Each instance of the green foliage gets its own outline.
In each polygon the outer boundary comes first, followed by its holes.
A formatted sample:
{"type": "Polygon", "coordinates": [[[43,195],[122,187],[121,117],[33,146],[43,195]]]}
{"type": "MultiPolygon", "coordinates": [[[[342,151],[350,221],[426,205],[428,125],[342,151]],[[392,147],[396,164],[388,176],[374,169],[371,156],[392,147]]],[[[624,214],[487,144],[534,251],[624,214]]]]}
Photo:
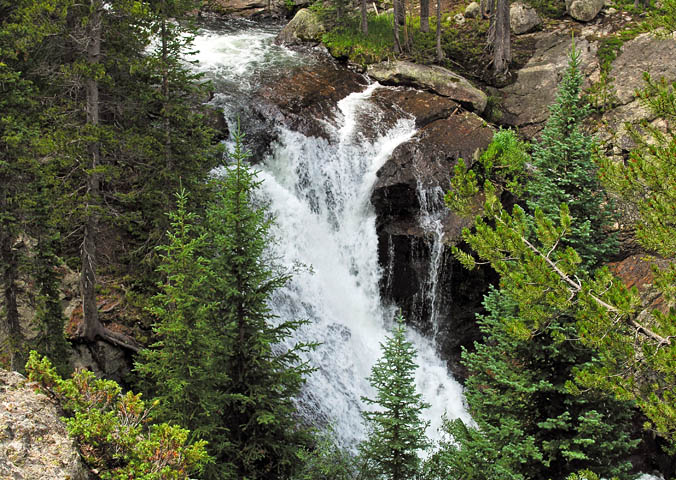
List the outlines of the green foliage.
{"type": "Polygon", "coordinates": [[[526,180],[524,171],[529,160],[528,150],[529,146],[518,138],[514,131],[501,129],[495,133],[491,142],[485,151],[480,155],[479,160],[473,163],[470,170],[461,158],[454,168],[454,175],[451,180],[451,189],[446,193],[445,201],[451,209],[467,216],[471,211],[470,205],[481,188],[487,188],[487,182],[502,190],[506,189],[514,195],[519,196],[523,194],[523,186],[526,180]]]}
{"type": "Polygon", "coordinates": [[[130,478],[142,480],[187,480],[190,474],[197,473],[210,461],[205,449],[206,442],[200,441],[188,444],[188,430],[167,424],[149,424],[152,420],[151,409],[146,407],[140,395],[129,392],[123,394],[119,385],[113,381],[98,379],[89,371],[77,371],[70,379],[64,380],[56,372],[46,357],[41,357],[33,350],[26,366],[30,379],[36,381],[57,399],[68,415],[65,420],[69,434],[76,439],[87,462],[99,471],[102,480],[124,480],[130,478]]]}
{"type": "Polygon", "coordinates": [[[370,477],[392,480],[401,480],[413,478],[420,468],[419,452],[428,447],[429,443],[425,435],[425,430],[428,424],[420,418],[422,411],[429,406],[416,391],[414,376],[416,368],[415,359],[416,353],[414,347],[405,338],[405,327],[403,318],[399,315],[393,328],[391,337],[381,344],[382,356],[373,367],[368,380],[377,392],[375,399],[361,397],[369,405],[376,405],[378,409],[361,412],[368,429],[368,437],[360,446],[361,469],[370,477]]]}
{"type": "Polygon", "coordinates": [[[561,18],[566,14],[565,7],[565,2],[557,0],[527,0],[527,2],[537,10],[540,14],[550,18],[561,18]]]}
{"type": "MultiPolygon", "coordinates": [[[[467,465],[489,474],[485,478],[561,478],[585,467],[599,474],[628,478],[628,456],[639,441],[630,439],[632,404],[611,398],[613,392],[590,383],[584,391],[573,385],[579,370],[598,368],[597,354],[586,340],[593,329],[581,326],[591,310],[598,312],[611,302],[619,315],[630,314],[638,298],[619,284],[613,284],[606,270],[598,270],[593,278],[588,273],[613,250],[616,241],[606,232],[611,217],[592,160],[593,142],[579,130],[588,109],[581,101],[577,52],[573,53],[541,140],[533,146],[532,171],[527,175],[519,170],[530,163],[523,148],[515,148],[517,161],[501,162],[515,167],[504,176],[485,161],[471,171],[460,167],[453,185],[465,185],[464,190],[471,193],[482,183],[485,199],[482,215],[476,218],[473,230],[465,229],[463,237],[479,259],[489,262],[500,276],[500,287],[485,298],[486,316],[479,319],[485,341],[475,345],[475,353],[463,353],[463,360],[470,372],[466,393],[469,407],[478,428],[469,429],[456,420],[445,425],[452,440],[445,444],[432,463],[432,470],[459,477],[478,478],[467,465]],[[504,190],[526,197],[528,212],[516,204],[509,213],[499,199],[504,190]],[[610,301],[623,295],[624,302],[610,301]]],[[[514,134],[498,132],[502,136],[488,148],[498,158],[509,158],[504,147],[514,134]]],[[[471,255],[455,252],[461,262],[471,267],[476,261],[471,255]]],[[[451,191],[446,201],[451,205],[457,204],[451,191]]]]}
{"type": "Polygon", "coordinates": [[[368,35],[364,36],[360,28],[360,20],[356,17],[348,19],[345,25],[338,26],[324,35],[322,41],[334,57],[348,59],[352,62],[361,65],[376,63],[388,59],[394,55],[394,43],[392,31],[393,18],[391,14],[382,14],[378,16],[368,15],[368,35]]]}
{"type": "Polygon", "coordinates": [[[170,215],[172,223],[168,244],[164,246],[160,271],[165,278],[150,310],[157,319],[154,329],[159,341],[143,354],[137,369],[148,381],[150,388],[166,405],[161,409],[161,416],[193,428],[196,435],[209,441],[215,463],[208,468],[205,478],[286,478],[298,468],[298,456],[313,442],[310,432],[297,421],[293,399],[298,393],[310,368],[300,360],[299,353],[313,345],[299,344],[278,352],[278,348],[303,321],[286,321],[275,324],[267,303],[274,290],[285,284],[289,277],[266,257],[271,223],[266,207],[255,205],[254,194],[260,183],[245,162],[249,154],[242,149],[243,134],[234,132],[235,148],[222,177],[212,182],[214,192],[203,219],[188,211],[186,193],[178,194],[178,212],[170,215]]]}
{"type": "Polygon", "coordinates": [[[518,304],[504,292],[492,290],[485,300],[487,315],[479,318],[480,327],[485,336],[484,342],[475,345],[476,352],[463,352],[463,360],[470,373],[466,386],[467,403],[478,428],[468,428],[459,420],[445,423],[450,439],[442,447],[435,461],[440,477],[499,479],[506,478],[561,478],[583,466],[601,474],[628,478],[629,463],[628,456],[639,441],[630,438],[632,411],[629,404],[610,400],[607,395],[592,390],[574,395],[566,389],[574,368],[591,360],[592,352],[568,340],[574,333],[574,323],[565,315],[560,315],[529,338],[523,338],[518,304]]]}
{"type": "MultiPolygon", "coordinates": [[[[216,315],[218,303],[211,294],[210,284],[215,279],[208,260],[201,255],[207,241],[206,234],[199,234],[199,217],[187,210],[188,197],[184,190],[177,194],[177,211],[168,213],[172,229],[167,233],[168,244],[158,248],[162,253],[159,270],[165,277],[148,310],[156,320],[153,330],[159,341],[140,353],[136,369],[148,384],[147,389],[158,399],[157,415],[160,419],[191,427],[195,436],[209,441],[211,454],[217,458],[228,440],[227,431],[222,428],[222,412],[225,395],[222,390],[230,379],[219,360],[224,354],[229,341],[228,333],[216,315]]],[[[224,469],[223,478],[227,477],[228,469],[219,465],[211,465],[209,470],[224,469]]]]}
{"type": "Polygon", "coordinates": [[[300,465],[300,469],[290,478],[293,480],[351,480],[355,478],[355,460],[352,455],[336,444],[333,434],[333,430],[330,428],[325,431],[315,434],[315,444],[311,447],[307,447],[298,451],[298,461],[300,465]]]}
{"type": "Polygon", "coordinates": [[[67,356],[58,286],[59,277],[55,269],[59,262],[56,254],[58,245],[57,220],[51,207],[55,200],[55,171],[41,159],[46,146],[40,132],[43,125],[41,106],[36,98],[39,90],[23,71],[30,62],[27,58],[27,51],[34,49],[52,32],[52,28],[32,24],[24,19],[27,10],[46,10],[56,20],[62,18],[59,2],[43,5],[26,2],[0,2],[0,9],[4,14],[0,20],[0,136],[0,281],[3,287],[3,314],[7,336],[7,348],[1,349],[9,354],[11,368],[22,370],[28,348],[20,326],[17,302],[19,280],[36,284],[34,300],[37,306],[37,347],[41,352],[50,354],[56,361],[60,372],[67,372],[67,356]]]}
{"type": "Polygon", "coordinates": [[[288,477],[298,468],[297,453],[312,442],[309,430],[298,422],[293,400],[304,383],[305,377],[312,370],[298,355],[314,345],[300,343],[288,348],[278,349],[304,321],[294,319],[276,322],[267,304],[273,292],[288,281],[288,276],[266,256],[272,221],[265,206],[255,204],[254,195],[260,184],[256,173],[245,163],[250,154],[242,149],[243,134],[238,131],[234,133],[235,147],[230,154],[231,161],[222,177],[215,182],[216,191],[214,201],[208,205],[205,221],[206,232],[212,239],[206,251],[217,277],[212,285],[219,301],[218,317],[232,333],[223,366],[232,378],[226,388],[224,427],[230,431],[230,442],[224,457],[233,464],[238,478],[269,480],[288,477]]]}
{"type": "MultiPolygon", "coordinates": [[[[671,186],[676,182],[676,142],[672,129],[663,132],[643,124],[634,134],[637,145],[626,163],[616,163],[606,158],[601,158],[601,173],[605,183],[627,201],[636,206],[640,216],[636,236],[643,246],[669,260],[653,266],[654,288],[661,294],[666,308],[658,309],[635,302],[629,324],[624,323],[621,329],[616,328],[617,316],[594,311],[582,320],[590,341],[600,349],[603,361],[602,366],[592,370],[581,371],[580,378],[583,384],[601,384],[622,398],[634,398],[651,421],[659,434],[670,440],[672,451],[676,446],[676,411],[673,406],[676,400],[676,366],[673,361],[675,349],[673,339],[676,334],[676,314],[673,309],[676,302],[676,267],[673,260],[676,255],[676,196],[671,186]],[[644,332],[637,337],[633,332],[644,332]]],[[[674,95],[674,85],[654,81],[646,75],[646,87],[640,94],[647,107],[670,124],[676,117],[676,101],[674,95]]],[[[626,301],[626,292],[617,293],[613,304],[626,301]]]]}
{"type": "Polygon", "coordinates": [[[676,31],[676,0],[663,0],[660,2],[661,8],[654,10],[651,14],[650,19],[652,28],[656,30],[662,28],[666,30],[666,32],[672,32],[676,31]]]}
{"type": "Polygon", "coordinates": [[[581,96],[582,75],[579,69],[579,54],[573,46],[567,71],[560,84],[555,102],[550,108],[550,116],[538,142],[533,145],[533,160],[534,172],[527,186],[527,202],[531,212],[540,209],[549,220],[555,221],[559,218],[561,205],[566,204],[573,221],[561,241],[563,247],[571,246],[580,256],[584,267],[589,269],[609,258],[619,248],[616,234],[609,231],[614,217],[612,203],[602,190],[597,173],[597,168],[592,158],[594,146],[592,138],[582,132],[582,122],[590,109],[581,96]]]}

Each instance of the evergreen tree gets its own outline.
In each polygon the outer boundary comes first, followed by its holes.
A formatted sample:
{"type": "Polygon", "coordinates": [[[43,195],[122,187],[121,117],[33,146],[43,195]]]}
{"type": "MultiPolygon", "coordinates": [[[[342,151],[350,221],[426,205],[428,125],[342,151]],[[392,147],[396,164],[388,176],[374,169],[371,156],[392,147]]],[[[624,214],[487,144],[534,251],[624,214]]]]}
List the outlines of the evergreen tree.
{"type": "Polygon", "coordinates": [[[573,44],[567,69],[558,89],[556,100],[550,107],[550,115],[538,142],[534,143],[532,159],[535,172],[528,182],[528,205],[531,211],[540,208],[548,219],[555,221],[559,218],[561,205],[566,203],[573,221],[571,231],[564,236],[563,245],[573,247],[580,255],[584,267],[591,268],[606,260],[617,251],[618,243],[616,235],[608,231],[613,220],[612,204],[600,185],[596,165],[593,159],[593,139],[582,131],[582,122],[589,112],[589,106],[582,98],[583,77],[580,71],[580,55],[573,44]]]}
{"type": "MultiPolygon", "coordinates": [[[[164,276],[159,293],[154,296],[149,311],[156,320],[153,330],[158,340],[147,349],[141,351],[135,368],[143,379],[147,390],[158,402],[156,416],[164,421],[169,421],[190,428],[193,435],[208,441],[210,453],[218,458],[228,440],[228,431],[222,426],[224,393],[229,383],[228,372],[217,362],[224,357],[231,339],[216,315],[218,302],[212,296],[211,285],[215,279],[210,260],[201,255],[207,241],[207,234],[201,230],[200,217],[188,211],[188,196],[183,190],[177,194],[177,210],[168,214],[172,228],[167,234],[169,244],[159,247],[162,259],[158,269],[164,276]]],[[[227,464],[210,465],[211,478],[229,478],[230,471],[227,464]]]]}
{"type": "Polygon", "coordinates": [[[360,446],[360,454],[363,462],[362,469],[367,478],[379,478],[391,480],[405,480],[414,478],[419,470],[421,462],[419,452],[430,445],[424,433],[428,424],[421,419],[421,412],[430,406],[423,401],[421,394],[416,392],[414,374],[417,367],[415,361],[416,351],[412,345],[405,337],[405,327],[403,318],[399,315],[393,328],[391,337],[387,337],[385,342],[381,344],[382,356],[373,367],[368,379],[377,392],[375,399],[361,397],[367,404],[377,406],[377,410],[361,412],[368,429],[368,437],[360,446]]]}
{"type": "Polygon", "coordinates": [[[509,330],[511,325],[518,322],[518,305],[504,292],[493,290],[485,299],[487,314],[478,321],[485,336],[483,343],[475,344],[476,352],[463,354],[463,360],[470,374],[466,384],[466,399],[478,429],[467,428],[460,419],[447,423],[446,428],[455,442],[446,443],[442,457],[449,465],[444,473],[463,478],[500,479],[504,478],[523,479],[562,478],[584,467],[606,477],[627,478],[631,466],[628,457],[639,441],[631,438],[633,410],[630,403],[615,401],[606,394],[592,390],[577,394],[570,392],[567,385],[573,378],[574,370],[592,361],[592,352],[579,343],[566,340],[574,335],[574,322],[566,316],[550,319],[548,326],[527,339],[517,337],[509,330]]]}
{"type": "Polygon", "coordinates": [[[268,302],[272,293],[288,281],[288,275],[269,259],[267,251],[272,221],[265,205],[257,205],[254,196],[260,184],[256,173],[245,163],[250,154],[242,148],[243,135],[238,131],[234,133],[235,146],[223,177],[215,183],[216,191],[214,200],[207,208],[205,227],[212,240],[207,251],[216,277],[213,287],[219,302],[217,315],[224,328],[228,328],[232,334],[227,355],[222,362],[231,379],[226,391],[224,425],[230,432],[230,442],[221,460],[232,462],[238,479],[287,479],[298,467],[298,453],[313,441],[310,432],[296,417],[296,408],[293,402],[311,369],[299,359],[299,353],[313,345],[297,344],[289,349],[282,346],[295,329],[302,325],[303,321],[277,321],[270,312],[268,302]]]}
{"type": "Polygon", "coordinates": [[[6,335],[10,367],[22,371],[28,346],[19,321],[18,296],[29,292],[19,290],[19,278],[37,286],[34,296],[37,307],[37,341],[34,347],[52,356],[61,372],[67,372],[67,346],[63,331],[64,323],[59,296],[56,252],[58,235],[53,211],[55,175],[44,158],[46,150],[41,134],[44,123],[39,102],[40,88],[25,74],[34,60],[33,52],[56,30],[53,25],[33,24],[25,18],[27,11],[38,11],[56,18],[60,18],[59,2],[49,3],[8,2],[0,1],[0,59],[0,184],[0,268],[3,291],[2,329],[6,335]]]}
{"type": "MultiPolygon", "coordinates": [[[[476,220],[474,233],[466,230],[462,236],[481,258],[487,259],[500,275],[500,290],[494,291],[484,299],[487,315],[480,320],[485,343],[477,344],[475,353],[463,353],[463,359],[471,374],[467,384],[467,400],[479,430],[469,430],[457,420],[446,425],[457,444],[449,442],[440,456],[453,474],[479,478],[467,468],[467,462],[482,466],[489,478],[562,478],[583,468],[605,475],[627,478],[628,456],[637,443],[631,436],[632,403],[614,400],[608,392],[593,388],[582,392],[572,386],[577,371],[595,363],[595,352],[579,341],[577,320],[582,310],[572,299],[580,287],[578,277],[588,276],[590,268],[603,261],[614,246],[614,240],[605,240],[609,214],[600,203],[603,196],[591,160],[592,142],[577,130],[586,110],[579,98],[580,79],[578,54],[574,51],[541,142],[534,147],[534,174],[530,177],[517,171],[524,164],[522,148],[503,133],[482,158],[475,173],[461,165],[455,170],[461,177],[452,181],[458,191],[448,197],[449,205],[467,206],[461,197],[475,194],[482,179],[486,198],[483,217],[476,220]],[[497,188],[527,195],[530,214],[517,205],[509,214],[498,199],[497,188]],[[513,187],[525,180],[524,190],[513,187]],[[582,246],[581,255],[573,247],[582,246]],[[508,168],[493,168],[504,164],[508,168]]],[[[459,259],[471,267],[474,258],[455,249],[459,259]]]]}
{"type": "Polygon", "coordinates": [[[274,290],[285,284],[288,279],[267,257],[271,221],[265,207],[255,206],[254,193],[259,184],[255,174],[245,163],[248,153],[242,150],[242,134],[235,132],[235,150],[223,177],[213,182],[213,199],[207,206],[203,220],[188,211],[185,193],[179,195],[178,213],[170,215],[172,222],[168,245],[162,248],[161,272],[166,277],[151,309],[157,320],[154,328],[159,340],[151,349],[142,353],[142,361],[136,368],[150,383],[149,391],[163,401],[162,418],[178,422],[209,442],[210,452],[216,462],[205,471],[207,479],[287,479],[299,468],[298,458],[312,443],[312,434],[298,419],[293,401],[304,382],[304,375],[311,369],[299,359],[299,353],[311,345],[299,344],[287,349],[281,346],[302,322],[286,321],[275,323],[267,303],[274,290]]]}

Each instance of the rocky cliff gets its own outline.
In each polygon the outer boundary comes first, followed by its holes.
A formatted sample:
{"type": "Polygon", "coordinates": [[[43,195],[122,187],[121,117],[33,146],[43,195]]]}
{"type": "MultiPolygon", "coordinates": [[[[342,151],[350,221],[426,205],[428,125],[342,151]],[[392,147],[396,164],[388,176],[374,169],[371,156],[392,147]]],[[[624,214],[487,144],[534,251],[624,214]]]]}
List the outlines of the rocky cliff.
{"type": "MultiPolygon", "coordinates": [[[[583,12],[584,2],[567,2],[569,16],[531,28],[512,28],[521,45],[530,45],[529,57],[520,69],[511,72],[511,84],[500,88],[473,84],[453,73],[447,75],[438,67],[426,67],[397,61],[368,67],[367,73],[375,80],[403,88],[378,91],[375,98],[383,107],[415,117],[418,131],[413,139],[397,148],[380,172],[371,200],[378,214],[379,258],[385,272],[382,288],[384,297],[400,305],[408,318],[422,330],[433,333],[455,372],[462,373],[458,363],[460,346],[470,344],[479,335],[473,319],[488,284],[496,279],[488,269],[468,272],[455,263],[448,247],[459,242],[461,229],[471,222],[444,210],[442,194],[448,188],[451,171],[458,158],[472,159],[477,150],[485,147],[491,139],[492,130],[481,116],[494,121],[495,125],[515,128],[527,139],[535,138],[548,118],[548,107],[553,101],[573,43],[581,53],[582,69],[592,99],[599,107],[589,122],[589,128],[596,133],[601,145],[608,153],[622,157],[634,146],[624,128],[624,122],[651,118],[637,99],[636,90],[643,85],[643,72],[672,81],[676,79],[676,38],[658,37],[651,33],[638,33],[639,15],[622,12],[598,2],[583,12]],[[617,45],[610,67],[604,65],[609,45],[617,45]],[[489,96],[491,106],[484,112],[485,98],[476,87],[483,89],[489,96]],[[466,88],[458,94],[455,90],[458,86],[466,88]],[[627,34],[633,28],[638,30],[636,34],[627,34]]],[[[639,253],[631,239],[631,220],[621,223],[624,242],[618,261],[639,253]]],[[[363,83],[357,79],[333,84],[336,98],[363,83]]],[[[305,91],[301,98],[293,101],[291,122],[303,123],[295,119],[295,106],[314,96],[305,91]]],[[[320,93],[332,88],[318,82],[320,103],[308,109],[324,108],[326,97],[320,93]]],[[[286,86],[295,91],[298,78],[293,78],[286,86]]],[[[281,110],[290,110],[277,102],[281,110]]]]}
{"type": "Polygon", "coordinates": [[[0,478],[10,480],[86,480],[90,478],[89,472],[82,461],[76,446],[67,433],[57,406],[45,395],[37,391],[35,384],[29,382],[20,374],[0,369],[0,478]]]}

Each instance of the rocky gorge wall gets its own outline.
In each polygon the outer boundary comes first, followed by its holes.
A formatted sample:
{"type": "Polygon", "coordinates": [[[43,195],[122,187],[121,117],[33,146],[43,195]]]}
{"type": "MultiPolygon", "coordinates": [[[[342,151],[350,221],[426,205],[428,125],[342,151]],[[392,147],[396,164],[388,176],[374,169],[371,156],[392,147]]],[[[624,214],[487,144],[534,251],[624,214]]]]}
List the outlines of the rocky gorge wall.
{"type": "MultiPolygon", "coordinates": [[[[634,145],[624,127],[624,123],[653,119],[637,98],[636,91],[643,86],[643,72],[672,81],[676,80],[676,36],[661,37],[647,31],[623,43],[604,81],[599,51],[605,41],[641,19],[638,15],[620,11],[602,2],[595,2],[591,9],[570,0],[567,5],[570,16],[544,24],[533,19],[531,8],[513,4],[528,27],[512,22],[513,35],[532,46],[531,55],[522,68],[512,72],[508,85],[499,88],[484,84],[478,85],[438,67],[428,67],[397,61],[367,67],[369,79],[402,88],[379,92],[375,98],[382,106],[414,116],[418,130],[413,139],[398,147],[378,173],[378,179],[371,199],[378,215],[379,259],[385,273],[381,287],[383,297],[402,307],[406,317],[422,331],[434,334],[441,350],[454,373],[462,375],[459,359],[461,347],[470,345],[479,335],[474,316],[480,310],[483,294],[497,278],[488,268],[467,272],[452,257],[449,246],[460,243],[460,231],[472,222],[445,210],[441,197],[448,188],[452,169],[458,158],[469,160],[490,142],[494,129],[500,127],[515,128],[526,139],[536,138],[548,116],[548,107],[554,100],[558,84],[565,70],[573,41],[580,52],[586,89],[596,86],[603,80],[612,91],[611,100],[590,118],[589,127],[607,153],[622,159],[634,145]],[[485,109],[487,96],[491,98],[491,105],[485,109]]],[[[642,262],[640,251],[633,240],[632,220],[626,217],[617,224],[623,243],[613,268],[622,272],[641,270],[635,263],[642,262]],[[623,269],[623,261],[632,264],[623,269]]],[[[323,29],[308,11],[303,11],[300,27],[292,20],[279,38],[293,44],[316,44],[323,29]]],[[[306,91],[291,102],[296,107],[314,95],[306,91]]],[[[336,88],[336,98],[347,82],[340,80],[340,85],[321,85],[321,90],[336,88]]],[[[319,108],[307,101],[310,112],[319,108]]],[[[364,83],[357,78],[352,87],[364,83]]],[[[290,79],[286,87],[294,84],[297,79],[290,79]]],[[[287,109],[278,102],[281,111],[287,109]]]]}

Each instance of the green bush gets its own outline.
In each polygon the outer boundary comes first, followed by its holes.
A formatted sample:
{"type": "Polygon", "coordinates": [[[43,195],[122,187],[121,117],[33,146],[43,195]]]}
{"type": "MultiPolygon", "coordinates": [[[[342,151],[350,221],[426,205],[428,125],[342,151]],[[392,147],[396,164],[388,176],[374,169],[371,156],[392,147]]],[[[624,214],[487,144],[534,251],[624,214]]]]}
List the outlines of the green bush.
{"type": "Polygon", "coordinates": [[[170,424],[149,425],[152,419],[151,407],[147,409],[140,395],[129,392],[123,394],[120,386],[114,381],[96,378],[92,372],[81,370],[74,373],[70,379],[63,380],[56,372],[49,360],[32,350],[26,368],[30,379],[37,382],[56,398],[69,416],[64,419],[69,433],[78,442],[84,458],[91,467],[98,469],[102,480],[187,480],[190,473],[199,472],[210,459],[205,451],[206,442],[200,441],[188,444],[189,431],[170,424]]]}

